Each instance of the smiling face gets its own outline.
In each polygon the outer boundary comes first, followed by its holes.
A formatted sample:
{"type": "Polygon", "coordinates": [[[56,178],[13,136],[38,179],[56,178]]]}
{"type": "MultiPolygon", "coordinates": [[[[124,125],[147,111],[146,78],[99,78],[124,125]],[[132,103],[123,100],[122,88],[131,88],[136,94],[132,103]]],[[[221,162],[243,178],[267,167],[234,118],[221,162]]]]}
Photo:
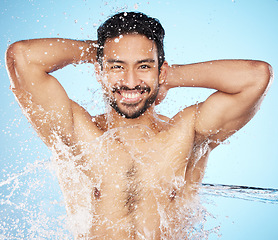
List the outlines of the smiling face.
{"type": "Polygon", "coordinates": [[[101,80],[107,100],[112,107],[121,115],[127,118],[137,118],[147,110],[154,102],[159,90],[159,86],[162,82],[162,73],[159,77],[157,49],[153,41],[142,35],[135,34],[124,35],[116,38],[107,40],[104,46],[103,67],[101,80]]]}

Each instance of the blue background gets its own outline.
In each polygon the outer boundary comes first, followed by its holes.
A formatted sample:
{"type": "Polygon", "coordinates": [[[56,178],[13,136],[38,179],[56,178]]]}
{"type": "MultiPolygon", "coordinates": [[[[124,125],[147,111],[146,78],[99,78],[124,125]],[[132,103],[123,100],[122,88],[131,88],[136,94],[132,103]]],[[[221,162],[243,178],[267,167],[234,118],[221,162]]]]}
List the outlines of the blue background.
{"type": "MultiPolygon", "coordinates": [[[[41,180],[46,191],[39,190],[39,193],[44,201],[49,201],[49,191],[54,200],[61,196],[55,178],[42,170],[25,175],[26,179],[15,183],[3,183],[16,173],[24,172],[39,161],[50,158],[50,153],[28,124],[9,89],[9,80],[5,68],[4,54],[8,45],[19,40],[33,38],[58,37],[78,39],[96,39],[96,29],[107,17],[119,11],[141,11],[160,20],[166,31],[165,43],[166,59],[170,64],[177,63],[182,64],[219,59],[252,59],[263,60],[271,64],[274,70],[278,69],[278,0],[178,0],[174,1],[120,0],[95,1],[75,0],[60,1],[40,0],[20,0],[9,1],[1,0],[0,5],[0,101],[0,143],[1,149],[0,168],[0,187],[5,185],[7,189],[1,191],[0,199],[7,199],[7,195],[15,188],[12,201],[18,206],[20,202],[36,204],[30,194],[24,201],[21,193],[33,187],[35,178],[41,180]]],[[[277,170],[278,166],[277,140],[278,132],[277,122],[278,112],[278,85],[275,80],[258,113],[249,124],[233,136],[224,144],[213,151],[210,157],[204,182],[274,188],[278,188],[277,170]]],[[[221,224],[222,239],[278,239],[277,221],[278,205],[220,197],[210,197],[207,207],[217,218],[209,223],[221,224]]],[[[103,105],[100,99],[100,86],[96,83],[92,66],[84,65],[82,66],[70,66],[53,74],[61,81],[71,98],[79,102],[93,114],[103,111],[103,105]]],[[[161,113],[171,116],[184,107],[205,99],[211,92],[210,90],[190,88],[171,90],[166,100],[157,108],[161,113]]],[[[22,212],[14,217],[5,204],[0,204],[1,222],[22,218],[22,212]]],[[[31,228],[20,221],[19,228],[31,228]]],[[[217,235],[212,235],[209,239],[214,239],[217,235]]],[[[57,211],[52,209],[54,216],[57,211]]],[[[4,232],[15,231],[11,229],[4,232]]]]}

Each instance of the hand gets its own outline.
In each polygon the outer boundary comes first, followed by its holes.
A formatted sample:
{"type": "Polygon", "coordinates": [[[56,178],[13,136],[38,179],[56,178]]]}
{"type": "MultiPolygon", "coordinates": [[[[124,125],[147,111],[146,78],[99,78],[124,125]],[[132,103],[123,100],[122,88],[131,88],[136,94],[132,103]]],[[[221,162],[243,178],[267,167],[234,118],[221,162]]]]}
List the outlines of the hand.
{"type": "Polygon", "coordinates": [[[168,88],[167,88],[165,83],[164,83],[160,85],[159,91],[157,97],[155,101],[155,105],[157,105],[161,103],[166,96],[168,91],[168,88]]]}

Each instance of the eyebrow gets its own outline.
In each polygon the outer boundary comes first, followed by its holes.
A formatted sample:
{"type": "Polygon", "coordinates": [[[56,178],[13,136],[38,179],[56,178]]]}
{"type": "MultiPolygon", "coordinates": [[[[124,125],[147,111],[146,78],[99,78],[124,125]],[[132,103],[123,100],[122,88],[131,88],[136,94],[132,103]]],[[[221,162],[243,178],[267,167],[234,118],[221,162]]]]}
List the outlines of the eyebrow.
{"type": "Polygon", "coordinates": [[[149,63],[153,63],[156,61],[154,59],[148,58],[149,59],[145,59],[137,61],[137,63],[140,63],[138,64],[143,63],[147,63],[145,62],[149,63]]]}
{"type": "MultiPolygon", "coordinates": [[[[138,60],[136,63],[138,64],[145,63],[154,63],[155,61],[155,60],[151,58],[147,58],[147,59],[138,60]]],[[[107,62],[110,63],[120,63],[125,64],[126,62],[121,60],[115,59],[108,59],[107,62]]]]}
{"type": "Polygon", "coordinates": [[[116,59],[108,59],[107,62],[110,63],[126,63],[124,61],[116,59]]]}

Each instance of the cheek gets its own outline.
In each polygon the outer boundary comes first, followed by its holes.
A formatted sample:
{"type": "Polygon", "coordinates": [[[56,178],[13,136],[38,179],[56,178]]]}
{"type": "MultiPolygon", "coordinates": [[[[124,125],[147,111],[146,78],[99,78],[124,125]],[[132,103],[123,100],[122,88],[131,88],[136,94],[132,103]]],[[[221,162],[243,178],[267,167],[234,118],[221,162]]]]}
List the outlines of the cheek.
{"type": "Polygon", "coordinates": [[[118,78],[117,77],[117,76],[114,75],[116,74],[112,74],[108,72],[104,71],[101,74],[100,79],[101,77],[101,85],[102,83],[103,87],[110,88],[114,85],[115,85],[115,81],[116,83],[118,78]]]}
{"type": "Polygon", "coordinates": [[[158,75],[153,74],[155,75],[150,76],[148,82],[146,82],[149,86],[150,87],[153,89],[154,89],[158,88],[159,84],[159,80],[158,75]]]}
{"type": "Polygon", "coordinates": [[[141,73],[139,73],[137,74],[137,78],[149,85],[151,88],[151,86],[155,86],[158,82],[158,74],[154,73],[156,72],[151,72],[145,73],[147,72],[143,73],[145,72],[141,73]]]}
{"type": "Polygon", "coordinates": [[[125,76],[124,77],[124,73],[120,72],[109,72],[106,74],[106,78],[107,82],[110,86],[115,86],[113,85],[119,84],[123,81],[125,76]]]}
{"type": "Polygon", "coordinates": [[[101,83],[104,88],[106,88],[104,87],[108,88],[110,84],[109,83],[109,77],[107,73],[106,72],[102,72],[100,76],[101,79],[101,83]]]}

